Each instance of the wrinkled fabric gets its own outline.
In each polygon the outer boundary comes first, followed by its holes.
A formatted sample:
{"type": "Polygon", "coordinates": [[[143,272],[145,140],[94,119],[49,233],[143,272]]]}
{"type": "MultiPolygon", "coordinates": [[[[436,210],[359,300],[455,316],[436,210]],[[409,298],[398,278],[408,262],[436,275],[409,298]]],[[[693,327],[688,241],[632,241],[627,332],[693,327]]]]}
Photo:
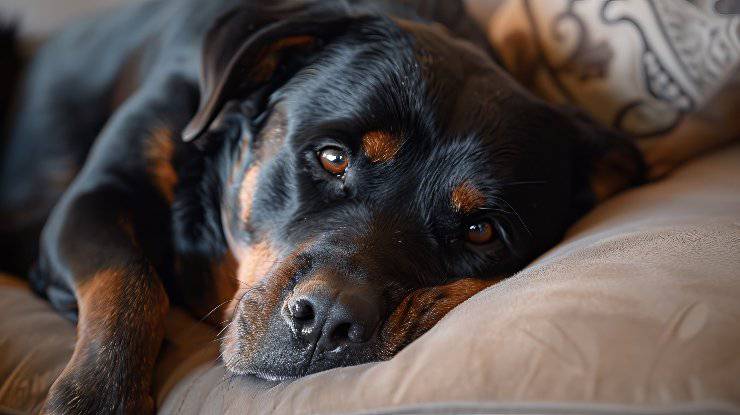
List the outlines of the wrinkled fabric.
{"type": "MultiPolygon", "coordinates": [[[[168,318],[166,339],[155,376],[157,403],[163,414],[222,413],[336,413],[403,410],[424,413],[506,411],[529,408],[538,413],[646,411],[700,413],[732,413],[740,408],[740,145],[689,163],[666,180],[630,191],[606,202],[573,226],[564,240],[517,275],[482,292],[456,308],[434,328],[389,361],[337,369],[280,384],[228,376],[218,361],[217,331],[174,309],[168,318]]],[[[71,354],[75,328],[33,295],[16,279],[2,278],[0,287],[0,407],[29,411],[43,400],[44,394],[71,354]]]]}
{"type": "MultiPolygon", "coordinates": [[[[572,228],[566,239],[517,275],[481,293],[455,309],[431,331],[389,361],[318,373],[291,383],[275,384],[249,378],[230,378],[218,362],[217,332],[176,309],[168,316],[165,341],[155,375],[155,396],[161,414],[228,413],[494,413],[584,413],[727,414],[740,412],[740,145],[686,165],[666,180],[625,193],[600,206],[572,228]]],[[[0,413],[30,413],[37,410],[50,386],[72,354],[75,328],[33,295],[21,281],[3,275],[0,286],[0,413]]],[[[78,1],[75,7],[34,6],[26,0],[11,0],[2,10],[26,11],[23,29],[41,35],[72,15],[101,5],[101,1],[78,1]]],[[[499,2],[474,1],[487,11],[479,13],[483,26],[499,31],[486,18],[499,2]]],[[[104,0],[108,5],[122,0],[104,0]]]]}

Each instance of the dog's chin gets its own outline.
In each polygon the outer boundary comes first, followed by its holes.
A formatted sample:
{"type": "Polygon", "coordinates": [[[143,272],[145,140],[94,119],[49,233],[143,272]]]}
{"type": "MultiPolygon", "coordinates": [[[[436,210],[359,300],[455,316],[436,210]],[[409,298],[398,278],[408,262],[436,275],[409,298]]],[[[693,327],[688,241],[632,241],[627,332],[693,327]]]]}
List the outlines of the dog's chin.
{"type": "Polygon", "coordinates": [[[334,369],[376,361],[380,359],[344,360],[322,360],[309,363],[309,360],[301,358],[293,360],[284,360],[272,358],[266,355],[250,356],[237,356],[230,354],[225,347],[222,354],[224,365],[228,372],[237,376],[253,377],[270,382],[279,382],[292,381],[299,378],[334,369]]]}
{"type": "Polygon", "coordinates": [[[224,344],[222,348],[222,357],[225,368],[232,374],[239,376],[252,377],[271,382],[291,381],[309,375],[343,366],[337,362],[321,362],[324,364],[310,364],[310,358],[302,355],[299,351],[294,351],[296,358],[287,360],[280,357],[262,353],[251,355],[240,353],[243,349],[238,346],[224,344]]]}
{"type": "Polygon", "coordinates": [[[234,330],[226,335],[221,345],[221,355],[224,366],[229,373],[238,376],[253,377],[263,380],[273,382],[290,381],[305,375],[307,363],[297,351],[290,352],[287,348],[278,347],[274,344],[268,347],[264,344],[249,341],[251,336],[245,336],[245,328],[238,319],[231,327],[241,326],[241,330],[234,330]]]}
{"type": "Polygon", "coordinates": [[[240,376],[249,376],[257,378],[265,381],[272,382],[282,382],[295,380],[301,377],[297,375],[290,375],[267,371],[266,370],[250,369],[238,369],[234,370],[227,367],[230,373],[240,376]]]}
{"type": "Polygon", "coordinates": [[[246,357],[239,354],[238,346],[224,343],[222,346],[222,359],[225,367],[228,372],[236,376],[255,377],[262,380],[273,382],[278,382],[294,380],[302,376],[296,373],[287,373],[284,371],[285,367],[290,367],[289,362],[282,366],[283,370],[279,370],[280,364],[275,368],[258,367],[245,361],[246,357]]]}
{"type": "Polygon", "coordinates": [[[244,353],[245,348],[236,341],[222,344],[222,359],[225,367],[229,373],[238,376],[252,377],[271,382],[281,382],[295,380],[302,377],[337,368],[366,363],[377,360],[368,358],[362,359],[321,359],[313,361],[310,355],[297,350],[282,350],[286,353],[272,353],[262,350],[256,353],[244,353]],[[287,358],[286,354],[292,354],[292,358],[287,358]]]}

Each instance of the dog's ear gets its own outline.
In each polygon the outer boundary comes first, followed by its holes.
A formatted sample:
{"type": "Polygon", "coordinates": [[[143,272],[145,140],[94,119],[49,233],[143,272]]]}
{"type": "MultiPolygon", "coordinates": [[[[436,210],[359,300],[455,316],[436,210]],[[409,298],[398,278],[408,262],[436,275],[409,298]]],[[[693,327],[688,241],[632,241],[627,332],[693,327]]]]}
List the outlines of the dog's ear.
{"type": "Polygon", "coordinates": [[[319,4],[308,8],[269,6],[242,7],[234,10],[217,20],[208,33],[203,46],[200,89],[201,93],[199,108],[183,132],[182,137],[185,142],[194,140],[206,130],[227,102],[234,99],[251,96],[259,92],[263,96],[270,92],[269,87],[283,81],[304,61],[332,38],[345,31],[350,24],[362,17],[352,14],[346,9],[335,7],[323,7],[319,4]]]}
{"type": "Polygon", "coordinates": [[[611,129],[592,119],[582,112],[572,109],[563,109],[575,127],[575,139],[573,144],[576,178],[575,191],[577,216],[596,204],[625,189],[643,182],[646,169],[642,155],[630,137],[615,130],[611,129]]]}

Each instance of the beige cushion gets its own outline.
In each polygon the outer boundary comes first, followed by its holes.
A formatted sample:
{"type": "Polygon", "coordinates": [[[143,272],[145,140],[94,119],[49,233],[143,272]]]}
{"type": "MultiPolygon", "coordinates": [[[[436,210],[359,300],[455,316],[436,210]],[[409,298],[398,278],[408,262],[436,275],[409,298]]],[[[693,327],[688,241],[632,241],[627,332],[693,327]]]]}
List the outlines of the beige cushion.
{"type": "MultiPolygon", "coordinates": [[[[531,411],[541,413],[585,412],[619,413],[646,410],[729,413],[740,410],[740,145],[688,164],[665,181],[630,191],[605,203],[574,226],[565,240],[517,275],[481,293],[455,309],[433,329],[390,361],[328,371],[289,383],[275,384],[248,378],[229,378],[219,363],[214,331],[176,310],[170,316],[166,343],[156,377],[159,413],[327,413],[404,409],[409,412],[503,412],[531,411]]],[[[5,279],[0,294],[0,405],[26,411],[36,405],[70,354],[75,330],[16,281],[5,279]]]]}
{"type": "MultiPolygon", "coordinates": [[[[598,208],[573,228],[566,240],[514,277],[482,293],[457,308],[435,328],[390,361],[324,372],[292,383],[274,384],[251,379],[230,379],[217,361],[216,330],[194,321],[179,310],[173,310],[167,322],[167,337],[154,380],[160,413],[310,413],[378,411],[416,413],[628,413],[737,413],[740,407],[740,145],[683,167],[666,181],[626,193],[598,208]]],[[[29,413],[39,406],[46,392],[71,355],[75,328],[32,295],[20,281],[0,276],[0,413],[29,413]]],[[[59,8],[47,0],[3,0],[0,8],[5,14],[22,15],[26,34],[41,35],[84,10],[125,0],[74,0],[59,8]]],[[[494,42],[510,25],[493,24],[482,17],[494,42]]],[[[474,3],[493,5],[497,2],[469,0],[474,3]]]]}
{"type": "Polygon", "coordinates": [[[565,0],[465,0],[470,10],[486,29],[491,43],[500,54],[504,65],[525,86],[551,102],[578,106],[605,124],[639,137],[662,135],[676,128],[680,129],[699,110],[700,116],[696,119],[706,121],[699,134],[714,134],[730,126],[736,127],[729,134],[737,135],[738,101],[738,66],[740,62],[740,38],[737,31],[740,15],[722,12],[724,2],[661,0],[649,2],[617,2],[610,0],[596,0],[576,2],[565,0]]]}
{"type": "Polygon", "coordinates": [[[0,275],[0,413],[4,413],[2,408],[13,408],[27,413],[42,400],[53,381],[63,368],[72,351],[74,344],[74,326],[53,312],[47,304],[32,296],[25,284],[21,281],[0,275]]]}
{"type": "Polygon", "coordinates": [[[550,102],[578,107],[606,125],[636,137],[648,165],[647,177],[660,178],[682,162],[740,137],[740,38],[737,28],[740,24],[740,14],[726,11],[738,2],[669,0],[635,1],[592,0],[588,1],[555,0],[465,0],[469,10],[486,30],[490,42],[500,55],[502,64],[524,86],[550,102]]]}

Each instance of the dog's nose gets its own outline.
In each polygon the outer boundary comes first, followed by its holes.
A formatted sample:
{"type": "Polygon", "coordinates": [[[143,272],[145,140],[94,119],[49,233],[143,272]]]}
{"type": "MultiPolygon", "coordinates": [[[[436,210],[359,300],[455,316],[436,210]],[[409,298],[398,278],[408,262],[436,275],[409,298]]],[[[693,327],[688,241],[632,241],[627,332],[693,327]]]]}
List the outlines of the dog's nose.
{"type": "Polygon", "coordinates": [[[291,298],[286,302],[283,317],[296,337],[311,344],[315,344],[322,350],[330,351],[349,343],[364,343],[371,339],[379,320],[379,315],[376,305],[356,293],[339,293],[334,295],[322,290],[317,290],[312,292],[302,293],[291,298]]]}

